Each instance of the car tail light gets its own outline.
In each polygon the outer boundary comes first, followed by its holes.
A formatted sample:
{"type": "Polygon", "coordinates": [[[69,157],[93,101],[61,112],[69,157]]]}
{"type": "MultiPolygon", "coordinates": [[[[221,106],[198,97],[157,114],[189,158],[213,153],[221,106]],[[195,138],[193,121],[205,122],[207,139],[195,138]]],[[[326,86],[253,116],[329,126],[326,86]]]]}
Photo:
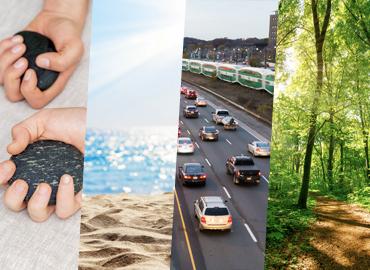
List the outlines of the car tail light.
{"type": "Polygon", "coordinates": [[[256,150],[258,153],[261,149],[257,147],[256,150]]]}
{"type": "Polygon", "coordinates": [[[230,214],[228,218],[228,223],[232,223],[232,216],[230,214]]]}
{"type": "Polygon", "coordinates": [[[206,175],[204,175],[206,174],[202,175],[201,174],[200,179],[206,179],[206,175]]]}
{"type": "Polygon", "coordinates": [[[191,179],[193,177],[185,175],[184,178],[187,179],[191,179]]]}
{"type": "Polygon", "coordinates": [[[240,172],[239,170],[236,174],[236,176],[240,176],[240,172]]]}
{"type": "Polygon", "coordinates": [[[203,215],[200,220],[202,224],[203,223],[206,224],[206,219],[203,215]]]}
{"type": "Polygon", "coordinates": [[[261,176],[261,172],[260,173],[259,171],[258,176],[261,176]]]}

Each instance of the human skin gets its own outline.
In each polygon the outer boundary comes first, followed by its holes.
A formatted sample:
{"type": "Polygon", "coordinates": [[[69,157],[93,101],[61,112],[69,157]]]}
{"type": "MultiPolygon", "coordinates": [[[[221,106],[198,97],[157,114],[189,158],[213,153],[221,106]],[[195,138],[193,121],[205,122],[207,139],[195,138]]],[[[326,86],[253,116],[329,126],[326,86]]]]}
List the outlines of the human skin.
{"type": "Polygon", "coordinates": [[[84,26],[89,4],[89,0],[45,0],[43,8],[24,30],[38,32],[48,37],[54,42],[57,52],[51,52],[42,54],[37,57],[36,63],[39,67],[60,72],[58,78],[51,87],[45,91],[41,91],[37,86],[37,79],[35,71],[28,68],[28,60],[22,56],[26,50],[26,46],[23,42],[23,37],[19,35],[13,36],[0,41],[0,85],[4,85],[5,92],[7,97],[10,101],[15,102],[25,99],[33,109],[39,109],[45,106],[59,94],[64,88],[68,80],[77,66],[84,52],[84,47],[81,36],[84,26]],[[24,75],[23,80],[20,78],[24,75]]]}
{"type": "MultiPolygon", "coordinates": [[[[7,149],[10,155],[15,155],[20,153],[25,150],[30,143],[40,140],[56,140],[73,145],[84,154],[85,125],[86,125],[86,108],[62,108],[60,109],[44,109],[36,113],[29,118],[12,127],[12,142],[8,145],[7,149]]],[[[15,164],[11,160],[7,160],[0,163],[0,184],[7,187],[3,197],[5,205],[10,209],[17,212],[26,208],[32,220],[36,222],[45,222],[53,212],[61,219],[65,219],[71,216],[80,209],[81,205],[82,195],[81,190],[78,194],[74,195],[74,188],[72,176],[67,175],[63,175],[58,188],[56,206],[48,206],[51,193],[51,187],[46,183],[41,183],[29,201],[25,204],[24,199],[28,190],[28,185],[23,179],[18,179],[9,187],[7,183],[15,172],[16,168],[15,164]]]]}

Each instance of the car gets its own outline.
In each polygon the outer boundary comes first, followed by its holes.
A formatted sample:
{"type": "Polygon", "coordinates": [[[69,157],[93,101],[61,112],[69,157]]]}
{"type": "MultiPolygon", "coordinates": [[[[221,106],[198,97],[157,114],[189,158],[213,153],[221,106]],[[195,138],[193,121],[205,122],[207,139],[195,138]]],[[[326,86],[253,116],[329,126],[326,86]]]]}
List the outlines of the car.
{"type": "Polygon", "coordinates": [[[207,106],[207,102],[204,98],[200,97],[197,97],[197,98],[194,104],[196,105],[194,106],[201,107],[205,107],[207,106]]]}
{"type": "Polygon", "coordinates": [[[185,118],[198,118],[199,116],[199,112],[196,106],[192,105],[189,105],[185,106],[183,110],[183,114],[185,118]]]}
{"type": "Polygon", "coordinates": [[[179,139],[178,137],[177,148],[177,153],[182,154],[190,154],[194,153],[194,144],[190,137],[181,137],[179,139]]]}
{"type": "Polygon", "coordinates": [[[218,141],[219,135],[219,131],[214,127],[216,126],[203,126],[199,131],[199,137],[200,137],[202,141],[209,140],[211,140],[218,141]]]}
{"type": "Polygon", "coordinates": [[[223,120],[222,118],[221,122],[223,125],[225,130],[231,130],[235,131],[236,130],[238,126],[238,122],[231,116],[225,116],[227,117],[223,117],[223,120]]]}
{"type": "Polygon", "coordinates": [[[185,95],[188,89],[188,88],[183,86],[183,87],[180,88],[180,94],[181,94],[185,95]]]}
{"type": "Polygon", "coordinates": [[[182,183],[183,185],[190,184],[199,184],[204,186],[206,183],[207,176],[205,172],[204,171],[204,166],[199,163],[185,163],[184,165],[179,167],[178,170],[178,178],[182,183]]]}
{"type": "Polygon", "coordinates": [[[264,156],[269,157],[270,155],[270,145],[268,142],[258,141],[254,141],[250,143],[247,146],[248,151],[254,155],[252,156],[264,156]]]}
{"type": "Polygon", "coordinates": [[[228,111],[229,110],[223,109],[218,109],[214,112],[212,112],[212,119],[216,124],[220,124],[222,123],[222,119],[225,117],[229,116],[230,115],[228,111]]]}
{"type": "Polygon", "coordinates": [[[194,99],[194,101],[197,97],[197,94],[195,90],[190,90],[190,89],[186,91],[185,97],[188,99],[194,99]]]}
{"type": "Polygon", "coordinates": [[[230,231],[232,227],[232,217],[228,208],[225,204],[225,201],[221,197],[217,196],[204,196],[197,199],[194,203],[194,214],[199,223],[199,231],[208,230],[223,230],[230,231]]]}
{"type": "Polygon", "coordinates": [[[261,173],[254,163],[253,159],[249,156],[242,155],[238,156],[231,156],[233,157],[227,159],[226,166],[226,170],[227,174],[232,175],[233,175],[233,180],[234,184],[247,183],[259,184],[260,182],[261,173]]]}

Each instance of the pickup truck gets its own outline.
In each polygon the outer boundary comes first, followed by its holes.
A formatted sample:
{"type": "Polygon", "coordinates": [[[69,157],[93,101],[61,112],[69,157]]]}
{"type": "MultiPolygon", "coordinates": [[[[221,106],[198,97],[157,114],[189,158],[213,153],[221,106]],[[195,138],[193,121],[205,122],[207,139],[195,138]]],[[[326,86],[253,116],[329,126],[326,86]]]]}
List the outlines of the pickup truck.
{"type": "Polygon", "coordinates": [[[228,111],[229,110],[222,109],[218,109],[214,112],[212,112],[212,120],[217,124],[221,124],[224,117],[226,117],[230,115],[228,111]]]}
{"type": "Polygon", "coordinates": [[[226,168],[227,174],[232,175],[233,175],[233,180],[234,184],[247,183],[259,184],[260,182],[261,173],[259,169],[255,166],[253,159],[249,156],[234,156],[230,158],[229,158],[226,163],[226,168]]]}

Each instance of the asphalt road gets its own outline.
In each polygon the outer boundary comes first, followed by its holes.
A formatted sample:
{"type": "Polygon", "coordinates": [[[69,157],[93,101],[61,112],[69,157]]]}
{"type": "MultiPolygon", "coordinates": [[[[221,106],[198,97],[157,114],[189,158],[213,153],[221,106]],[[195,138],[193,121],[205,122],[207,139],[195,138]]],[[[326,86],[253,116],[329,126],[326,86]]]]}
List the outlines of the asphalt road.
{"type": "Polygon", "coordinates": [[[271,132],[270,127],[229,104],[196,87],[190,86],[209,101],[208,107],[199,108],[200,116],[196,119],[185,119],[182,115],[182,108],[187,105],[191,105],[195,102],[181,97],[179,124],[182,132],[182,136],[188,136],[194,140],[196,147],[195,153],[191,155],[178,155],[177,167],[187,162],[199,162],[204,165],[207,176],[206,187],[184,186],[176,180],[176,191],[172,248],[172,256],[171,269],[176,269],[245,270],[258,270],[264,268],[264,255],[268,190],[269,158],[254,158],[256,164],[260,169],[263,175],[260,185],[235,185],[232,181],[232,176],[226,175],[225,164],[228,157],[239,154],[247,154],[247,143],[256,140],[269,140],[271,132]],[[199,232],[198,223],[194,216],[194,201],[204,195],[214,195],[221,196],[227,200],[226,204],[230,210],[233,217],[233,226],[231,232],[199,232]],[[236,131],[224,131],[222,126],[217,126],[220,132],[219,141],[215,142],[202,142],[198,135],[199,129],[205,125],[214,125],[211,114],[217,108],[226,108],[236,118],[241,127],[236,131]]]}

